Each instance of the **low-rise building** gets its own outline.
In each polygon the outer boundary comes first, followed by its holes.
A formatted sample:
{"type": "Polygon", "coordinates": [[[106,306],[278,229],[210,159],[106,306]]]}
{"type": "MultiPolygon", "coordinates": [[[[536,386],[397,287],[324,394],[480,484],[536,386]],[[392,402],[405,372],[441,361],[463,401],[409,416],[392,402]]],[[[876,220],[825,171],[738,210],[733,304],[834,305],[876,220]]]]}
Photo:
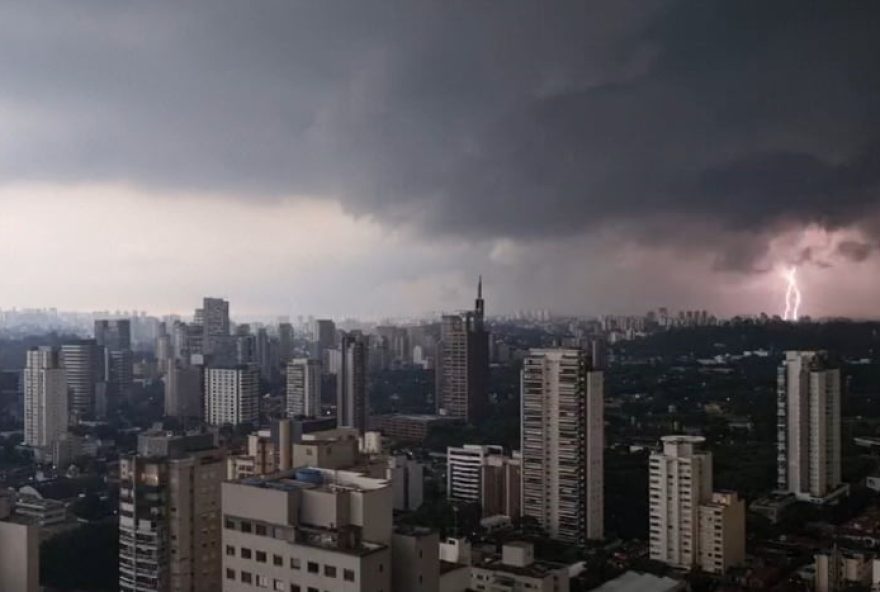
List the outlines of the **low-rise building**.
{"type": "Polygon", "coordinates": [[[0,492],[0,591],[37,592],[39,588],[39,527],[27,518],[13,514],[13,498],[4,492],[0,492]]]}

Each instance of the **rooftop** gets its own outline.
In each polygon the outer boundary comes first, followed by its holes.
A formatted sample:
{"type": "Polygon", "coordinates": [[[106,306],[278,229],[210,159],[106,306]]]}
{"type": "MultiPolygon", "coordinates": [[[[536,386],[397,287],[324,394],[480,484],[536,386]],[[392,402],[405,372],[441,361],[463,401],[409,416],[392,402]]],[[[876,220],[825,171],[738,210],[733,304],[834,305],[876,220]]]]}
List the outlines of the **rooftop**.
{"type": "Polygon", "coordinates": [[[666,577],[661,577],[650,574],[628,571],[620,576],[594,589],[594,592],[673,592],[686,589],[684,582],[666,577]]]}

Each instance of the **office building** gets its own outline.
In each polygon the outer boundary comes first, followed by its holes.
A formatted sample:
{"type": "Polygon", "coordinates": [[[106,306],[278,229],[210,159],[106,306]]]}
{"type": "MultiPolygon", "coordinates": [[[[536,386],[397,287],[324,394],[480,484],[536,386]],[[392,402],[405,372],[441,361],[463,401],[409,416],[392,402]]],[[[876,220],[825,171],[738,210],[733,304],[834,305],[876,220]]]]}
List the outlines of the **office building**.
{"type": "Polygon", "coordinates": [[[286,367],[286,412],[288,417],[317,417],[321,415],[322,389],[322,365],[319,360],[300,358],[289,361],[286,367]]]}
{"type": "Polygon", "coordinates": [[[306,468],[223,484],[223,592],[249,592],[260,588],[288,591],[391,592],[392,497],[388,481],[346,471],[306,468]]]}
{"type": "Polygon", "coordinates": [[[488,398],[489,345],[489,335],[484,324],[484,301],[482,297],[482,280],[478,284],[478,292],[474,310],[458,315],[444,315],[441,324],[441,335],[436,354],[435,388],[437,412],[443,415],[460,418],[469,422],[476,422],[487,412],[488,398]]]}
{"type": "Polygon", "coordinates": [[[279,352],[280,362],[285,365],[294,358],[294,330],[292,324],[288,322],[282,322],[278,324],[279,352]]]}
{"type": "Polygon", "coordinates": [[[509,456],[504,453],[503,447],[490,445],[471,445],[467,444],[461,447],[448,447],[447,452],[447,498],[452,501],[481,504],[483,517],[503,515],[513,518],[520,516],[521,481],[521,460],[519,455],[509,456]]]}
{"type": "Polygon", "coordinates": [[[847,492],[849,488],[841,482],[841,379],[839,366],[824,352],[789,351],[778,370],[777,405],[778,464],[778,490],[792,493],[800,500],[816,503],[823,503],[847,492]]]}
{"type": "Polygon", "coordinates": [[[337,335],[335,323],[329,319],[317,319],[314,325],[314,346],[313,357],[324,362],[325,352],[336,348],[337,340],[337,335]]]}
{"type": "Polygon", "coordinates": [[[204,410],[203,397],[203,368],[196,366],[186,366],[178,362],[170,361],[164,380],[164,401],[165,415],[169,417],[199,419],[203,417],[204,410]]]}
{"type": "Polygon", "coordinates": [[[97,345],[112,351],[131,350],[131,324],[129,319],[105,319],[94,321],[94,334],[97,345]]]}
{"type": "Polygon", "coordinates": [[[259,418],[259,371],[254,366],[241,366],[236,368],[206,368],[205,373],[205,421],[212,425],[237,425],[247,423],[255,424],[259,418]]]}
{"type": "Polygon", "coordinates": [[[39,580],[39,562],[40,554],[39,527],[26,517],[13,515],[14,501],[8,493],[0,491],[0,590],[20,592],[36,592],[40,591],[39,580]]]}
{"type": "Polygon", "coordinates": [[[340,368],[337,378],[337,427],[356,428],[361,434],[367,430],[368,406],[366,387],[367,353],[367,339],[359,332],[351,332],[343,335],[340,342],[341,361],[340,368]]]}
{"type": "Polygon", "coordinates": [[[71,417],[78,420],[95,418],[100,401],[98,400],[102,392],[99,383],[103,384],[100,379],[104,374],[104,367],[103,358],[95,340],[80,340],[63,344],[61,348],[61,358],[67,382],[71,417]]]}
{"type": "Polygon", "coordinates": [[[129,319],[95,320],[94,327],[95,340],[103,359],[101,366],[104,371],[103,376],[99,377],[99,382],[106,383],[106,410],[112,410],[117,408],[121,401],[130,400],[133,383],[133,354],[131,344],[131,324],[129,319]]]}
{"type": "Polygon", "coordinates": [[[29,350],[26,355],[26,366],[23,373],[24,399],[24,443],[35,449],[37,459],[43,461],[51,457],[51,452],[55,442],[67,431],[69,419],[67,382],[64,370],[61,365],[60,351],[51,347],[40,347],[29,350]]]}
{"type": "Polygon", "coordinates": [[[524,360],[521,379],[521,440],[522,514],[536,520],[552,538],[576,544],[603,538],[604,404],[604,374],[591,369],[588,356],[581,349],[532,349],[524,360]]]}
{"type": "Polygon", "coordinates": [[[662,450],[651,454],[649,463],[650,558],[687,571],[698,566],[704,571],[712,573],[724,573],[729,567],[740,564],[745,559],[745,503],[733,492],[713,492],[712,455],[703,449],[704,437],[679,435],[662,437],[662,450]]]}
{"type": "Polygon", "coordinates": [[[230,335],[229,302],[220,298],[215,298],[207,297],[203,299],[203,306],[201,310],[201,324],[203,328],[205,336],[226,336],[230,335]]]}

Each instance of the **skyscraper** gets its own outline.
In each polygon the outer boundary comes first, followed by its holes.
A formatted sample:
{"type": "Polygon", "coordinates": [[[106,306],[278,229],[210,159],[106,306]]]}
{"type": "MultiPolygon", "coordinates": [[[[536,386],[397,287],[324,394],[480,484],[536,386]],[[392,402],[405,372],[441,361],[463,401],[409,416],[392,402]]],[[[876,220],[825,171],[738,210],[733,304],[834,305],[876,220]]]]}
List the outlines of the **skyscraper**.
{"type": "Polygon", "coordinates": [[[259,420],[259,370],[253,366],[241,366],[236,368],[207,368],[205,376],[205,421],[212,425],[255,423],[259,420]]]}
{"type": "Polygon", "coordinates": [[[225,453],[215,446],[213,434],[172,435],[163,432],[143,434],[139,439],[137,456],[120,458],[119,565],[119,589],[123,592],[168,591],[213,592],[221,588],[220,568],[221,564],[221,484],[225,476],[225,453]]]}
{"type": "Polygon", "coordinates": [[[801,500],[821,503],[848,491],[841,478],[841,439],[840,426],[841,384],[840,369],[825,352],[789,351],[778,370],[777,402],[778,454],[778,489],[795,494],[801,500]]]}
{"type": "Polygon", "coordinates": [[[313,357],[325,364],[324,370],[327,371],[325,356],[325,352],[335,348],[337,339],[335,323],[329,319],[319,319],[315,321],[315,328],[314,335],[315,341],[313,345],[314,348],[313,357]]]}
{"type": "Polygon", "coordinates": [[[122,400],[130,399],[133,380],[133,354],[131,348],[131,334],[130,321],[126,319],[115,319],[111,320],[96,320],[94,326],[95,340],[100,349],[98,354],[104,357],[101,366],[104,371],[103,376],[98,380],[107,384],[106,397],[106,410],[116,408],[122,400]]]}
{"type": "Polygon", "coordinates": [[[234,363],[235,351],[235,343],[230,334],[229,303],[224,299],[204,297],[200,316],[202,333],[202,353],[211,356],[216,363],[223,365],[234,363]]]}
{"type": "Polygon", "coordinates": [[[71,416],[77,420],[94,418],[98,407],[99,377],[103,376],[103,360],[95,340],[89,339],[66,343],[61,346],[61,358],[67,382],[71,416]]]}
{"type": "Polygon", "coordinates": [[[367,428],[367,403],[366,382],[367,356],[367,339],[358,331],[343,334],[340,345],[341,359],[339,372],[337,376],[337,427],[346,427],[357,428],[362,434],[367,428]]]}
{"type": "Polygon", "coordinates": [[[166,416],[181,418],[202,418],[204,414],[202,376],[203,369],[198,366],[185,366],[177,362],[171,361],[164,379],[164,407],[166,416]]]}
{"type": "Polygon", "coordinates": [[[475,305],[475,309],[462,314],[443,316],[441,326],[441,338],[437,348],[435,383],[437,412],[452,417],[458,417],[470,422],[478,421],[485,414],[488,402],[489,336],[484,323],[484,301],[482,297],[482,282],[480,278],[475,305]]]}
{"type": "Polygon", "coordinates": [[[68,401],[68,390],[65,372],[61,365],[60,352],[53,347],[39,347],[27,352],[25,369],[23,374],[24,384],[24,444],[36,448],[38,458],[42,459],[51,454],[52,444],[67,431],[69,418],[68,401]]]}
{"type": "Polygon", "coordinates": [[[278,327],[279,343],[279,356],[282,364],[286,364],[293,358],[294,348],[294,334],[293,325],[289,322],[280,322],[278,327]]]}
{"type": "Polygon", "coordinates": [[[713,492],[712,455],[701,448],[706,440],[700,436],[675,436],[662,437],[662,451],[652,453],[650,459],[649,503],[650,509],[650,558],[680,569],[690,569],[696,566],[707,572],[722,573],[729,567],[742,562],[745,556],[745,510],[743,501],[733,492],[713,492]]]}
{"type": "Polygon", "coordinates": [[[522,514],[536,520],[552,538],[576,544],[603,537],[604,376],[602,372],[592,370],[586,353],[579,349],[532,349],[524,360],[521,381],[522,514]]]}
{"type": "Polygon", "coordinates": [[[302,416],[309,417],[316,417],[320,415],[322,395],[321,391],[322,383],[322,365],[320,361],[311,359],[300,358],[289,361],[286,368],[287,383],[286,388],[286,408],[287,416],[291,418],[302,416]]]}
{"type": "Polygon", "coordinates": [[[94,321],[94,333],[97,345],[111,350],[131,350],[131,328],[129,319],[105,319],[94,321]]]}

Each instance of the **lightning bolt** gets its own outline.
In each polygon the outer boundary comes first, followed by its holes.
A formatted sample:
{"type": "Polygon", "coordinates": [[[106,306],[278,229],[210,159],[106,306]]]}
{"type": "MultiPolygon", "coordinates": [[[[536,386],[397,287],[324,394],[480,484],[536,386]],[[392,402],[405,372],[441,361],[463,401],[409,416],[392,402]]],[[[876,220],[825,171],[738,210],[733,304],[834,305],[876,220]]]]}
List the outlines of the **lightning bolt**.
{"type": "Polygon", "coordinates": [[[799,317],[799,311],[801,303],[801,293],[797,283],[796,272],[796,267],[791,267],[783,271],[783,276],[787,282],[787,286],[785,298],[785,309],[783,315],[783,320],[790,321],[797,321],[799,317]]]}

